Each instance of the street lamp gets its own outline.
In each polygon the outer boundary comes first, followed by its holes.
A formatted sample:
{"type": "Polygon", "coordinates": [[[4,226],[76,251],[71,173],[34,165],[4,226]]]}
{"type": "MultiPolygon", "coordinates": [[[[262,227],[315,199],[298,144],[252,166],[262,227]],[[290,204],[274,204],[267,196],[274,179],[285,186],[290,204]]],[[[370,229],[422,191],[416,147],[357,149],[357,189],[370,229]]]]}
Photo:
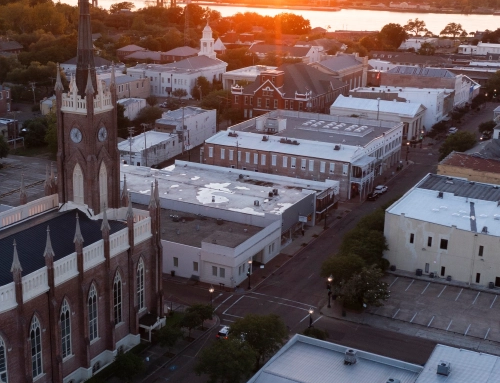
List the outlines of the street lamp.
{"type": "Polygon", "coordinates": [[[311,307],[309,310],[309,328],[313,327],[312,315],[314,311],[313,310],[311,307]]]}
{"type": "Polygon", "coordinates": [[[249,264],[247,273],[248,279],[248,289],[251,289],[251,274],[252,260],[249,260],[248,263],[249,264]]]}
{"type": "Polygon", "coordinates": [[[214,287],[211,285],[209,289],[210,294],[211,308],[213,305],[213,297],[214,287]]]}
{"type": "Polygon", "coordinates": [[[410,146],[410,142],[407,142],[407,147],[406,158],[406,162],[408,165],[408,158],[410,146]]]}
{"type": "Polygon", "coordinates": [[[331,308],[331,300],[332,290],[332,286],[331,284],[333,280],[333,276],[331,275],[330,275],[327,280],[328,280],[327,288],[328,294],[328,308],[331,308]]]}

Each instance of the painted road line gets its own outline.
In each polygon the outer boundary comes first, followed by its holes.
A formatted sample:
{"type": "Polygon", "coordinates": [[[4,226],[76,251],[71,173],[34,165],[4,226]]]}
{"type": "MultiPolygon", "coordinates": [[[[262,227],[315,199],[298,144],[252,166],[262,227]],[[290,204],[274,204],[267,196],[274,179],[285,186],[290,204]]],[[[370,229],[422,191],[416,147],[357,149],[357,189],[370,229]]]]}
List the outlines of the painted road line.
{"type": "Polygon", "coordinates": [[[214,298],[212,302],[216,302],[214,301],[216,300],[222,296],[223,296],[223,293],[221,293],[216,297],[214,298]]]}
{"type": "Polygon", "coordinates": [[[447,286],[444,286],[444,287],[439,294],[438,297],[440,297],[442,293],[443,293],[447,286]]]}
{"type": "Polygon", "coordinates": [[[314,320],[312,324],[313,324],[320,320],[323,316],[320,316],[320,317],[315,320],[314,320]]]}
{"type": "Polygon", "coordinates": [[[301,323],[302,322],[310,316],[310,314],[306,315],[302,320],[301,319],[299,323],[301,323]]]}
{"type": "Polygon", "coordinates": [[[450,320],[450,322],[446,329],[446,331],[448,331],[453,321],[454,320],[450,320]]]}
{"type": "Polygon", "coordinates": [[[389,288],[392,287],[393,284],[397,281],[399,277],[395,277],[397,278],[389,285],[389,288]]]}
{"type": "MultiPolygon", "coordinates": [[[[278,302],[270,300],[266,300],[269,302],[277,304],[282,305],[289,307],[295,308],[301,310],[307,311],[309,310],[308,308],[304,308],[287,304],[285,303],[278,302]]],[[[258,298],[253,298],[256,299],[258,298]]]]}
{"type": "Polygon", "coordinates": [[[455,301],[457,301],[461,294],[463,290],[463,288],[462,288],[456,298],[455,301]]]}
{"type": "Polygon", "coordinates": [[[247,296],[241,296],[241,297],[228,307],[223,313],[223,315],[226,315],[238,317],[242,318],[240,316],[232,315],[231,314],[227,314],[228,309],[229,310],[241,300],[241,299],[246,298],[256,299],[258,298],[247,296]]]}
{"type": "Polygon", "coordinates": [[[406,291],[410,288],[414,281],[413,279],[405,290],[406,291]]]}
{"type": "Polygon", "coordinates": [[[433,321],[433,320],[435,316],[433,316],[429,322],[427,326],[428,328],[430,326],[433,321]]]}
{"type": "Polygon", "coordinates": [[[476,302],[476,301],[478,298],[481,292],[478,292],[478,293],[474,300],[472,304],[474,305],[476,302]]]}
{"type": "Polygon", "coordinates": [[[417,316],[418,312],[417,313],[416,312],[410,321],[411,324],[416,316],[417,316]]]}
{"type": "Polygon", "coordinates": [[[301,302],[288,299],[275,296],[271,296],[267,294],[259,293],[252,291],[251,294],[259,295],[264,296],[269,298],[273,298],[287,301],[303,305],[306,305],[308,308],[314,305],[308,304],[301,302]]]}
{"type": "Polygon", "coordinates": [[[484,338],[485,341],[490,331],[490,329],[489,327],[484,338]]]}
{"type": "Polygon", "coordinates": [[[214,311],[217,311],[222,304],[223,304],[228,300],[234,296],[232,295],[230,295],[230,296],[215,308],[214,311]]]}
{"type": "Polygon", "coordinates": [[[497,298],[497,295],[495,295],[495,297],[491,305],[490,306],[490,310],[492,308],[497,298]]]}
{"type": "Polygon", "coordinates": [[[313,273],[307,278],[310,279],[313,275],[314,277],[314,273],[313,273]]]}
{"type": "Polygon", "coordinates": [[[233,320],[231,320],[223,318],[222,321],[229,322],[236,322],[233,320]]]}
{"type": "Polygon", "coordinates": [[[429,287],[430,283],[431,282],[429,282],[422,292],[421,295],[423,295],[428,287],[429,287]]]}
{"type": "Polygon", "coordinates": [[[471,324],[469,324],[469,327],[468,325],[466,332],[465,330],[464,336],[466,336],[471,326],[471,324]]]}
{"type": "Polygon", "coordinates": [[[394,319],[397,315],[399,313],[400,309],[398,309],[394,315],[393,314],[392,319],[394,319]]]}

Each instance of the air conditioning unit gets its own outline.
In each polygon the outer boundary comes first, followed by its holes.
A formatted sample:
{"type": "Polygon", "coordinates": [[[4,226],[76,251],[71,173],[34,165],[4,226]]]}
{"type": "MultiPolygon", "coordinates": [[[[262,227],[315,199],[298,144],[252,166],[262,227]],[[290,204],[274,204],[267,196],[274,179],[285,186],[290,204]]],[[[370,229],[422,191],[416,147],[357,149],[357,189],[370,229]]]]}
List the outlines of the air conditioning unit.
{"type": "Polygon", "coordinates": [[[278,195],[278,189],[273,189],[273,193],[274,195],[278,195]]]}
{"type": "Polygon", "coordinates": [[[443,196],[443,192],[439,191],[441,192],[438,192],[438,198],[441,198],[442,200],[443,196]]]}
{"type": "Polygon", "coordinates": [[[334,150],[340,150],[340,145],[335,145],[334,148],[334,150]]]}
{"type": "Polygon", "coordinates": [[[352,349],[348,349],[345,353],[344,361],[344,365],[351,365],[356,364],[357,360],[357,351],[352,349]]]}
{"type": "Polygon", "coordinates": [[[444,361],[440,361],[437,367],[437,374],[447,376],[449,375],[451,371],[451,367],[450,362],[444,361]]]}
{"type": "Polygon", "coordinates": [[[274,195],[274,194],[271,190],[268,194],[268,197],[272,198],[274,195]]]}
{"type": "Polygon", "coordinates": [[[260,204],[259,200],[254,200],[254,206],[259,206],[260,204]]]}
{"type": "Polygon", "coordinates": [[[398,379],[393,378],[389,378],[386,382],[387,383],[400,383],[402,382],[398,379]]]}

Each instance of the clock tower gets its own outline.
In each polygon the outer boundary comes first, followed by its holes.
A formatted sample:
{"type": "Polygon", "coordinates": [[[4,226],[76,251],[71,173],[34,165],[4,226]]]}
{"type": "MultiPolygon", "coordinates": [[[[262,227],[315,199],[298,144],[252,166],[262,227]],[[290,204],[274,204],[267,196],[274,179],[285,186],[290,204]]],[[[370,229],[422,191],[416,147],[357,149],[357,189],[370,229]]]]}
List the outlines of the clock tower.
{"type": "Polygon", "coordinates": [[[57,159],[58,169],[58,184],[59,202],[64,203],[71,202],[85,206],[95,214],[99,214],[104,206],[112,208],[120,208],[119,156],[117,145],[116,93],[114,67],[112,68],[111,81],[109,87],[102,81],[97,78],[94,61],[89,6],[88,0],[79,0],[79,19],[76,75],[71,78],[68,92],[64,93],[58,67],[57,80],[55,85],[58,145],[57,159]]]}

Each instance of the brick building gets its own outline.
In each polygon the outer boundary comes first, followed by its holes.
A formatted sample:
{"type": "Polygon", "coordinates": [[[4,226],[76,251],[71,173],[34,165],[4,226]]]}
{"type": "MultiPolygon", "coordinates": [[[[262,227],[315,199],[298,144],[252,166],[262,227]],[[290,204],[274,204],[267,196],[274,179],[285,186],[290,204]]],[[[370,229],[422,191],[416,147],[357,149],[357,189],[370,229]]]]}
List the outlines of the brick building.
{"type": "Polygon", "coordinates": [[[21,178],[20,206],[0,212],[0,382],[74,383],[84,381],[113,361],[118,351],[126,351],[139,343],[141,331],[149,331],[163,322],[163,302],[161,282],[162,263],[159,221],[158,189],[152,186],[148,210],[133,209],[124,185],[120,197],[119,164],[116,138],[116,94],[114,81],[109,88],[95,78],[88,1],[80,1],[80,16],[77,72],[68,92],[64,92],[59,72],[56,80],[58,152],[58,177],[46,175],[45,197],[30,202],[21,178]]]}
{"type": "Polygon", "coordinates": [[[331,75],[338,80],[348,84],[348,89],[350,90],[360,86],[365,86],[367,79],[368,61],[367,57],[362,57],[360,58],[358,54],[349,54],[337,53],[336,55],[328,57],[322,61],[310,64],[312,66],[323,72],[331,75]]]}
{"type": "Polygon", "coordinates": [[[5,115],[6,113],[11,111],[11,97],[10,88],[0,85],[0,116],[5,115]]]}
{"type": "Polygon", "coordinates": [[[253,83],[244,87],[237,85],[231,87],[232,99],[232,106],[243,110],[244,118],[251,118],[273,110],[280,109],[297,111],[326,112],[330,106],[340,94],[346,95],[348,91],[347,85],[331,76],[303,63],[296,64],[285,64],[274,70],[261,71],[253,83]]]}

